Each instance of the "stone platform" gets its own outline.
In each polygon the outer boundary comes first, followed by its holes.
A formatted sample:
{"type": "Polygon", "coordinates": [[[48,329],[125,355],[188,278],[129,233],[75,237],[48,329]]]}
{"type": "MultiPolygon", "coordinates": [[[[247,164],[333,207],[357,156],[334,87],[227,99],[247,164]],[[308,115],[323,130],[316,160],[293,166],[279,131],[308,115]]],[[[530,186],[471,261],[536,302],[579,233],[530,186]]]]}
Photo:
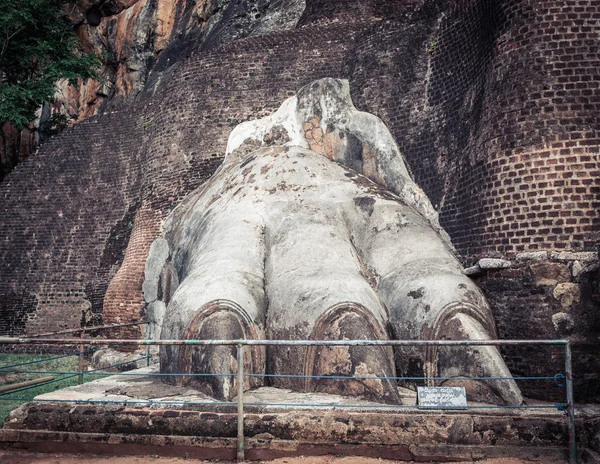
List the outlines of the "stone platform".
{"type": "MultiPolygon", "coordinates": [[[[244,394],[245,416],[246,458],[265,459],[289,455],[346,454],[419,461],[447,460],[474,460],[497,457],[508,457],[566,463],[568,456],[568,437],[565,414],[555,409],[515,409],[425,410],[416,408],[414,392],[401,390],[404,406],[397,408],[353,398],[311,393],[299,393],[267,386],[244,394]]],[[[235,459],[237,419],[235,404],[202,404],[215,400],[190,388],[164,385],[159,378],[145,375],[157,372],[155,366],[105,378],[40,396],[11,413],[0,433],[1,446],[53,452],[91,452],[105,454],[151,454],[209,459],[235,459]]],[[[594,447],[600,436],[600,406],[578,405],[576,409],[578,439],[583,462],[597,462],[597,454],[587,448],[594,447]]]]}

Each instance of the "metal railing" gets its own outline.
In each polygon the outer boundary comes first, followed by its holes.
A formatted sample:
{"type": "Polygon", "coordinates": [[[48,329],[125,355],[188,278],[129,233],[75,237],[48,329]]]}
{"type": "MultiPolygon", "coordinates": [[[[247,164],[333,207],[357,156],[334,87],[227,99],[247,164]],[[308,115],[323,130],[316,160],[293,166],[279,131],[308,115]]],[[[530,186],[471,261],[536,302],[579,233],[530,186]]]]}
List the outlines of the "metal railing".
{"type": "MultiPolygon", "coordinates": [[[[387,379],[411,381],[416,380],[450,380],[434,377],[320,376],[266,374],[244,373],[244,346],[402,346],[417,347],[440,346],[510,346],[555,345],[564,346],[565,364],[565,375],[559,374],[549,377],[511,377],[507,378],[485,377],[455,377],[451,380],[538,380],[554,379],[558,385],[558,380],[563,378],[566,389],[566,404],[553,405],[493,406],[469,406],[461,409],[487,409],[496,408],[519,409],[541,409],[557,408],[566,411],[567,421],[570,464],[577,463],[577,453],[575,433],[575,414],[574,405],[571,345],[569,340],[150,340],[149,338],[136,340],[126,339],[84,339],[24,338],[0,338],[0,344],[45,344],[49,345],[72,344],[98,346],[117,346],[130,345],[147,346],[147,366],[150,362],[149,347],[155,345],[206,346],[228,345],[237,347],[237,373],[177,374],[130,374],[135,375],[177,376],[236,376],[238,389],[236,401],[212,402],[166,401],[126,401],[130,403],[146,405],[159,404],[170,404],[237,405],[237,459],[242,462],[245,458],[244,419],[244,407],[248,405],[259,406],[310,406],[304,403],[244,403],[244,377],[266,377],[270,376],[302,378],[355,379],[387,379]]],[[[365,405],[339,404],[311,404],[316,407],[365,407],[365,405]]],[[[374,406],[389,409],[414,408],[420,406],[400,405],[386,405],[374,406]]],[[[88,400],[68,400],[68,402],[107,403],[116,401],[88,400]]],[[[6,366],[2,366],[0,372],[6,372],[6,366]]],[[[101,375],[115,375],[112,373],[101,373],[101,375]]],[[[71,373],[84,375],[81,371],[71,373]]]]}
{"type": "MultiPolygon", "coordinates": [[[[78,328],[68,329],[57,331],[43,333],[31,334],[26,337],[29,339],[33,338],[38,339],[51,336],[73,334],[80,333],[79,348],[79,352],[72,355],[78,355],[79,362],[78,381],[79,385],[83,384],[83,376],[84,358],[86,354],[89,354],[89,351],[85,351],[82,342],[86,333],[97,332],[103,330],[108,330],[118,328],[129,327],[139,325],[146,325],[146,339],[150,339],[151,324],[147,321],[131,321],[133,322],[90,326],[85,326],[78,328]]],[[[147,365],[148,366],[150,362],[149,349],[150,345],[147,345],[146,353],[147,365]]],[[[111,366],[106,368],[116,367],[118,366],[111,366]]]]}

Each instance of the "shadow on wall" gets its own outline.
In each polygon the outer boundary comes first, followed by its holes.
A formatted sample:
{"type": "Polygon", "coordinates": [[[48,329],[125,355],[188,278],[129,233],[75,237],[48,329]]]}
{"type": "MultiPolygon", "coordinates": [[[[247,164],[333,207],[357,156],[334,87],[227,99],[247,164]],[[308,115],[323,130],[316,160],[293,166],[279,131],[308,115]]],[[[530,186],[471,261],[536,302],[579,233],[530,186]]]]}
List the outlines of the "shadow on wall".
{"type": "Polygon", "coordinates": [[[0,302],[0,333],[4,335],[15,336],[24,334],[28,318],[35,315],[37,308],[37,298],[33,295],[23,292],[19,294],[13,291],[8,291],[2,295],[0,302]]]}

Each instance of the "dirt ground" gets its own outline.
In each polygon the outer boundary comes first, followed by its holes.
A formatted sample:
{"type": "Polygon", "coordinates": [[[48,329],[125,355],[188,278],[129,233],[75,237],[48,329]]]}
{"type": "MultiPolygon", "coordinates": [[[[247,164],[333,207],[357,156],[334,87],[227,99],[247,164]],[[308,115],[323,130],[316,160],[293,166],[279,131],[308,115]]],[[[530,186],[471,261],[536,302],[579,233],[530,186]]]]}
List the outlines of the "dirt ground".
{"type": "MultiPolygon", "coordinates": [[[[78,454],[64,454],[34,453],[15,451],[0,451],[0,464],[75,464],[90,463],[99,464],[103,463],[126,464],[212,464],[216,462],[220,464],[238,464],[234,461],[214,460],[207,461],[191,459],[158,457],[153,455],[147,456],[102,456],[78,454]]],[[[270,461],[260,461],[271,464],[412,464],[405,461],[397,461],[360,457],[350,457],[328,456],[308,457],[300,456],[275,459],[270,461]]],[[[550,462],[535,462],[504,458],[506,459],[494,459],[478,461],[479,464],[551,464],[550,462]]],[[[258,461],[248,461],[249,463],[258,461]]]]}

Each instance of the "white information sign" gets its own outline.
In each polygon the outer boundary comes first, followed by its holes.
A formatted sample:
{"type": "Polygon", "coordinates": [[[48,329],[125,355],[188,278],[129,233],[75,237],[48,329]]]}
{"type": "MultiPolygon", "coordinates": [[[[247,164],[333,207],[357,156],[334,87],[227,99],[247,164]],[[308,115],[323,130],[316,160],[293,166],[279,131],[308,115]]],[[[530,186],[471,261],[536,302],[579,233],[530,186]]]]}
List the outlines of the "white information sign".
{"type": "Polygon", "coordinates": [[[467,404],[465,388],[463,387],[417,387],[418,405],[420,407],[445,409],[456,408],[466,408],[467,404]]]}

